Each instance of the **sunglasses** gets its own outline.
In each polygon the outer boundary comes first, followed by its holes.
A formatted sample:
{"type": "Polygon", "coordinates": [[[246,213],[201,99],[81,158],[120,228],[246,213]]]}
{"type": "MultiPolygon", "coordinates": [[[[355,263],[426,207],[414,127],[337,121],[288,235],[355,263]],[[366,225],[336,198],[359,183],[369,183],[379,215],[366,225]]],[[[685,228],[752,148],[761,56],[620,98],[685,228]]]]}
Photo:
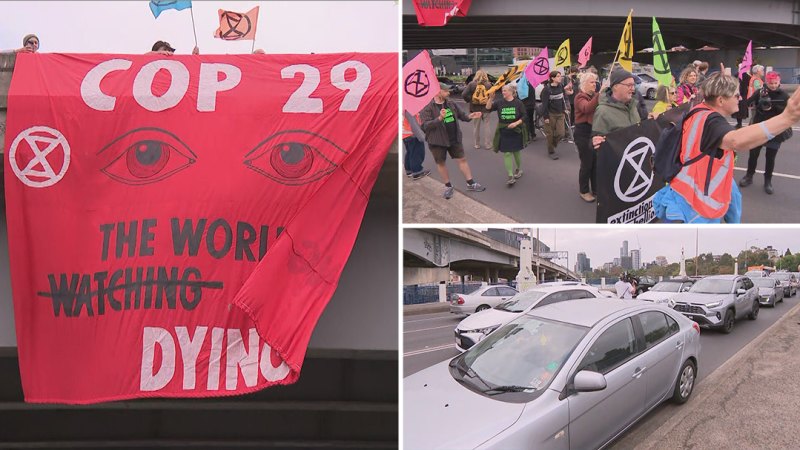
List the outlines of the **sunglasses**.
{"type": "Polygon", "coordinates": [[[668,91],[669,95],[675,95],[676,93],[676,91],[669,91],[669,93],[668,91]]]}
{"type": "Polygon", "coordinates": [[[39,42],[35,40],[28,40],[27,42],[26,40],[26,45],[30,45],[37,46],[39,45],[39,42]]]}

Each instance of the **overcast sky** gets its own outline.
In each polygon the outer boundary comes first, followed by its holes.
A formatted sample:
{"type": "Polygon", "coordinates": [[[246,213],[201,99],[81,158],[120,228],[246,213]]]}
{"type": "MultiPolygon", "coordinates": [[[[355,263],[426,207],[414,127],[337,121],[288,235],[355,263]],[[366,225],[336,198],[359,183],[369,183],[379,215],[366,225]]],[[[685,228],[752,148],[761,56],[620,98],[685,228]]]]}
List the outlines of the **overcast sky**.
{"type": "MultiPolygon", "coordinates": [[[[619,256],[623,240],[627,240],[629,250],[641,248],[642,262],[650,262],[660,255],[665,256],[669,263],[679,262],[681,246],[684,246],[686,257],[694,257],[696,229],[668,227],[649,227],[645,228],[604,229],[567,229],[539,228],[540,240],[554,250],[569,251],[569,268],[574,266],[578,252],[585,252],[590,259],[591,266],[595,268],[619,256]]],[[[699,252],[718,254],[729,253],[735,256],[744,249],[745,245],[763,247],[770,245],[784,253],[788,247],[793,253],[800,250],[800,229],[719,228],[704,227],[699,230],[699,252]]],[[[536,229],[531,232],[536,236],[536,229]]]]}
{"type": "MultiPolygon", "coordinates": [[[[255,47],[270,53],[390,52],[399,50],[399,17],[400,5],[393,0],[386,1],[196,1],[192,3],[200,54],[250,53],[252,41],[229,42],[212,37],[219,25],[218,8],[242,13],[260,5],[255,47]]],[[[190,9],[164,11],[155,19],[146,0],[135,1],[0,1],[0,50],[10,50],[22,47],[22,38],[29,33],[37,34],[41,42],[40,51],[52,53],[117,53],[140,54],[149,51],[156,40],[164,40],[170,43],[178,54],[190,54],[195,43],[190,9]]]]}

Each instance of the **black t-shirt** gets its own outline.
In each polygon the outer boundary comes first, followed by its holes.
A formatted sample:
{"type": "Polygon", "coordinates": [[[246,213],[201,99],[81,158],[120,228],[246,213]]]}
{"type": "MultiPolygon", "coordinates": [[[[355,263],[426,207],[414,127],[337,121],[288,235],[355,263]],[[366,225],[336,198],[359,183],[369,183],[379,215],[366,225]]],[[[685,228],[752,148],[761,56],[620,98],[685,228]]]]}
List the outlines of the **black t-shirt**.
{"type": "Polygon", "coordinates": [[[503,97],[492,102],[492,108],[489,110],[498,112],[499,123],[508,124],[524,118],[526,114],[525,108],[521,100],[515,98],[510,101],[505,100],[503,97]]]}
{"type": "Polygon", "coordinates": [[[443,123],[447,132],[449,140],[451,145],[454,143],[458,142],[457,134],[458,130],[456,121],[457,119],[455,113],[449,108],[445,108],[445,104],[437,104],[438,110],[446,109],[446,114],[443,120],[443,123]]]}
{"type": "Polygon", "coordinates": [[[727,122],[723,116],[718,113],[714,112],[709,115],[704,126],[700,144],[700,150],[704,153],[709,153],[716,151],[715,158],[721,158],[725,154],[720,148],[722,140],[727,133],[736,129],[727,122]]]}

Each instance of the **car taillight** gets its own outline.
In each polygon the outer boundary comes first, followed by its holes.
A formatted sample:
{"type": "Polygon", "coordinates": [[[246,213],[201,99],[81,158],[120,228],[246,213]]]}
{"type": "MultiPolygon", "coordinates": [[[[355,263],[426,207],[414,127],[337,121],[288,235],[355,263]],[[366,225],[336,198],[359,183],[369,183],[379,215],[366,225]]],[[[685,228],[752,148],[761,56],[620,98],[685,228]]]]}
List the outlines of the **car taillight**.
{"type": "Polygon", "coordinates": [[[464,297],[459,296],[457,299],[457,303],[460,305],[463,305],[465,302],[463,298],[464,297]]]}
{"type": "Polygon", "coordinates": [[[700,328],[698,323],[697,322],[693,322],[692,326],[695,331],[697,331],[698,335],[700,332],[700,328]]]}

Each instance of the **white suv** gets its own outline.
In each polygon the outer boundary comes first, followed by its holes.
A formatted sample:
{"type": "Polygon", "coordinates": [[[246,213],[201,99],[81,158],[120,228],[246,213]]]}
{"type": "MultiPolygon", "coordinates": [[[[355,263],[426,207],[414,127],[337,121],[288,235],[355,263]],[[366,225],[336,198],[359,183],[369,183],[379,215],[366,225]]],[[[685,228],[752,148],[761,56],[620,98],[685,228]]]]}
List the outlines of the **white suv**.
{"type": "Polygon", "coordinates": [[[559,282],[545,285],[540,285],[519,294],[493,308],[476,313],[462,320],[454,330],[456,346],[460,351],[465,351],[501,326],[537,307],[569,300],[588,298],[604,298],[608,297],[597,289],[587,284],[575,282],[559,282]]]}

